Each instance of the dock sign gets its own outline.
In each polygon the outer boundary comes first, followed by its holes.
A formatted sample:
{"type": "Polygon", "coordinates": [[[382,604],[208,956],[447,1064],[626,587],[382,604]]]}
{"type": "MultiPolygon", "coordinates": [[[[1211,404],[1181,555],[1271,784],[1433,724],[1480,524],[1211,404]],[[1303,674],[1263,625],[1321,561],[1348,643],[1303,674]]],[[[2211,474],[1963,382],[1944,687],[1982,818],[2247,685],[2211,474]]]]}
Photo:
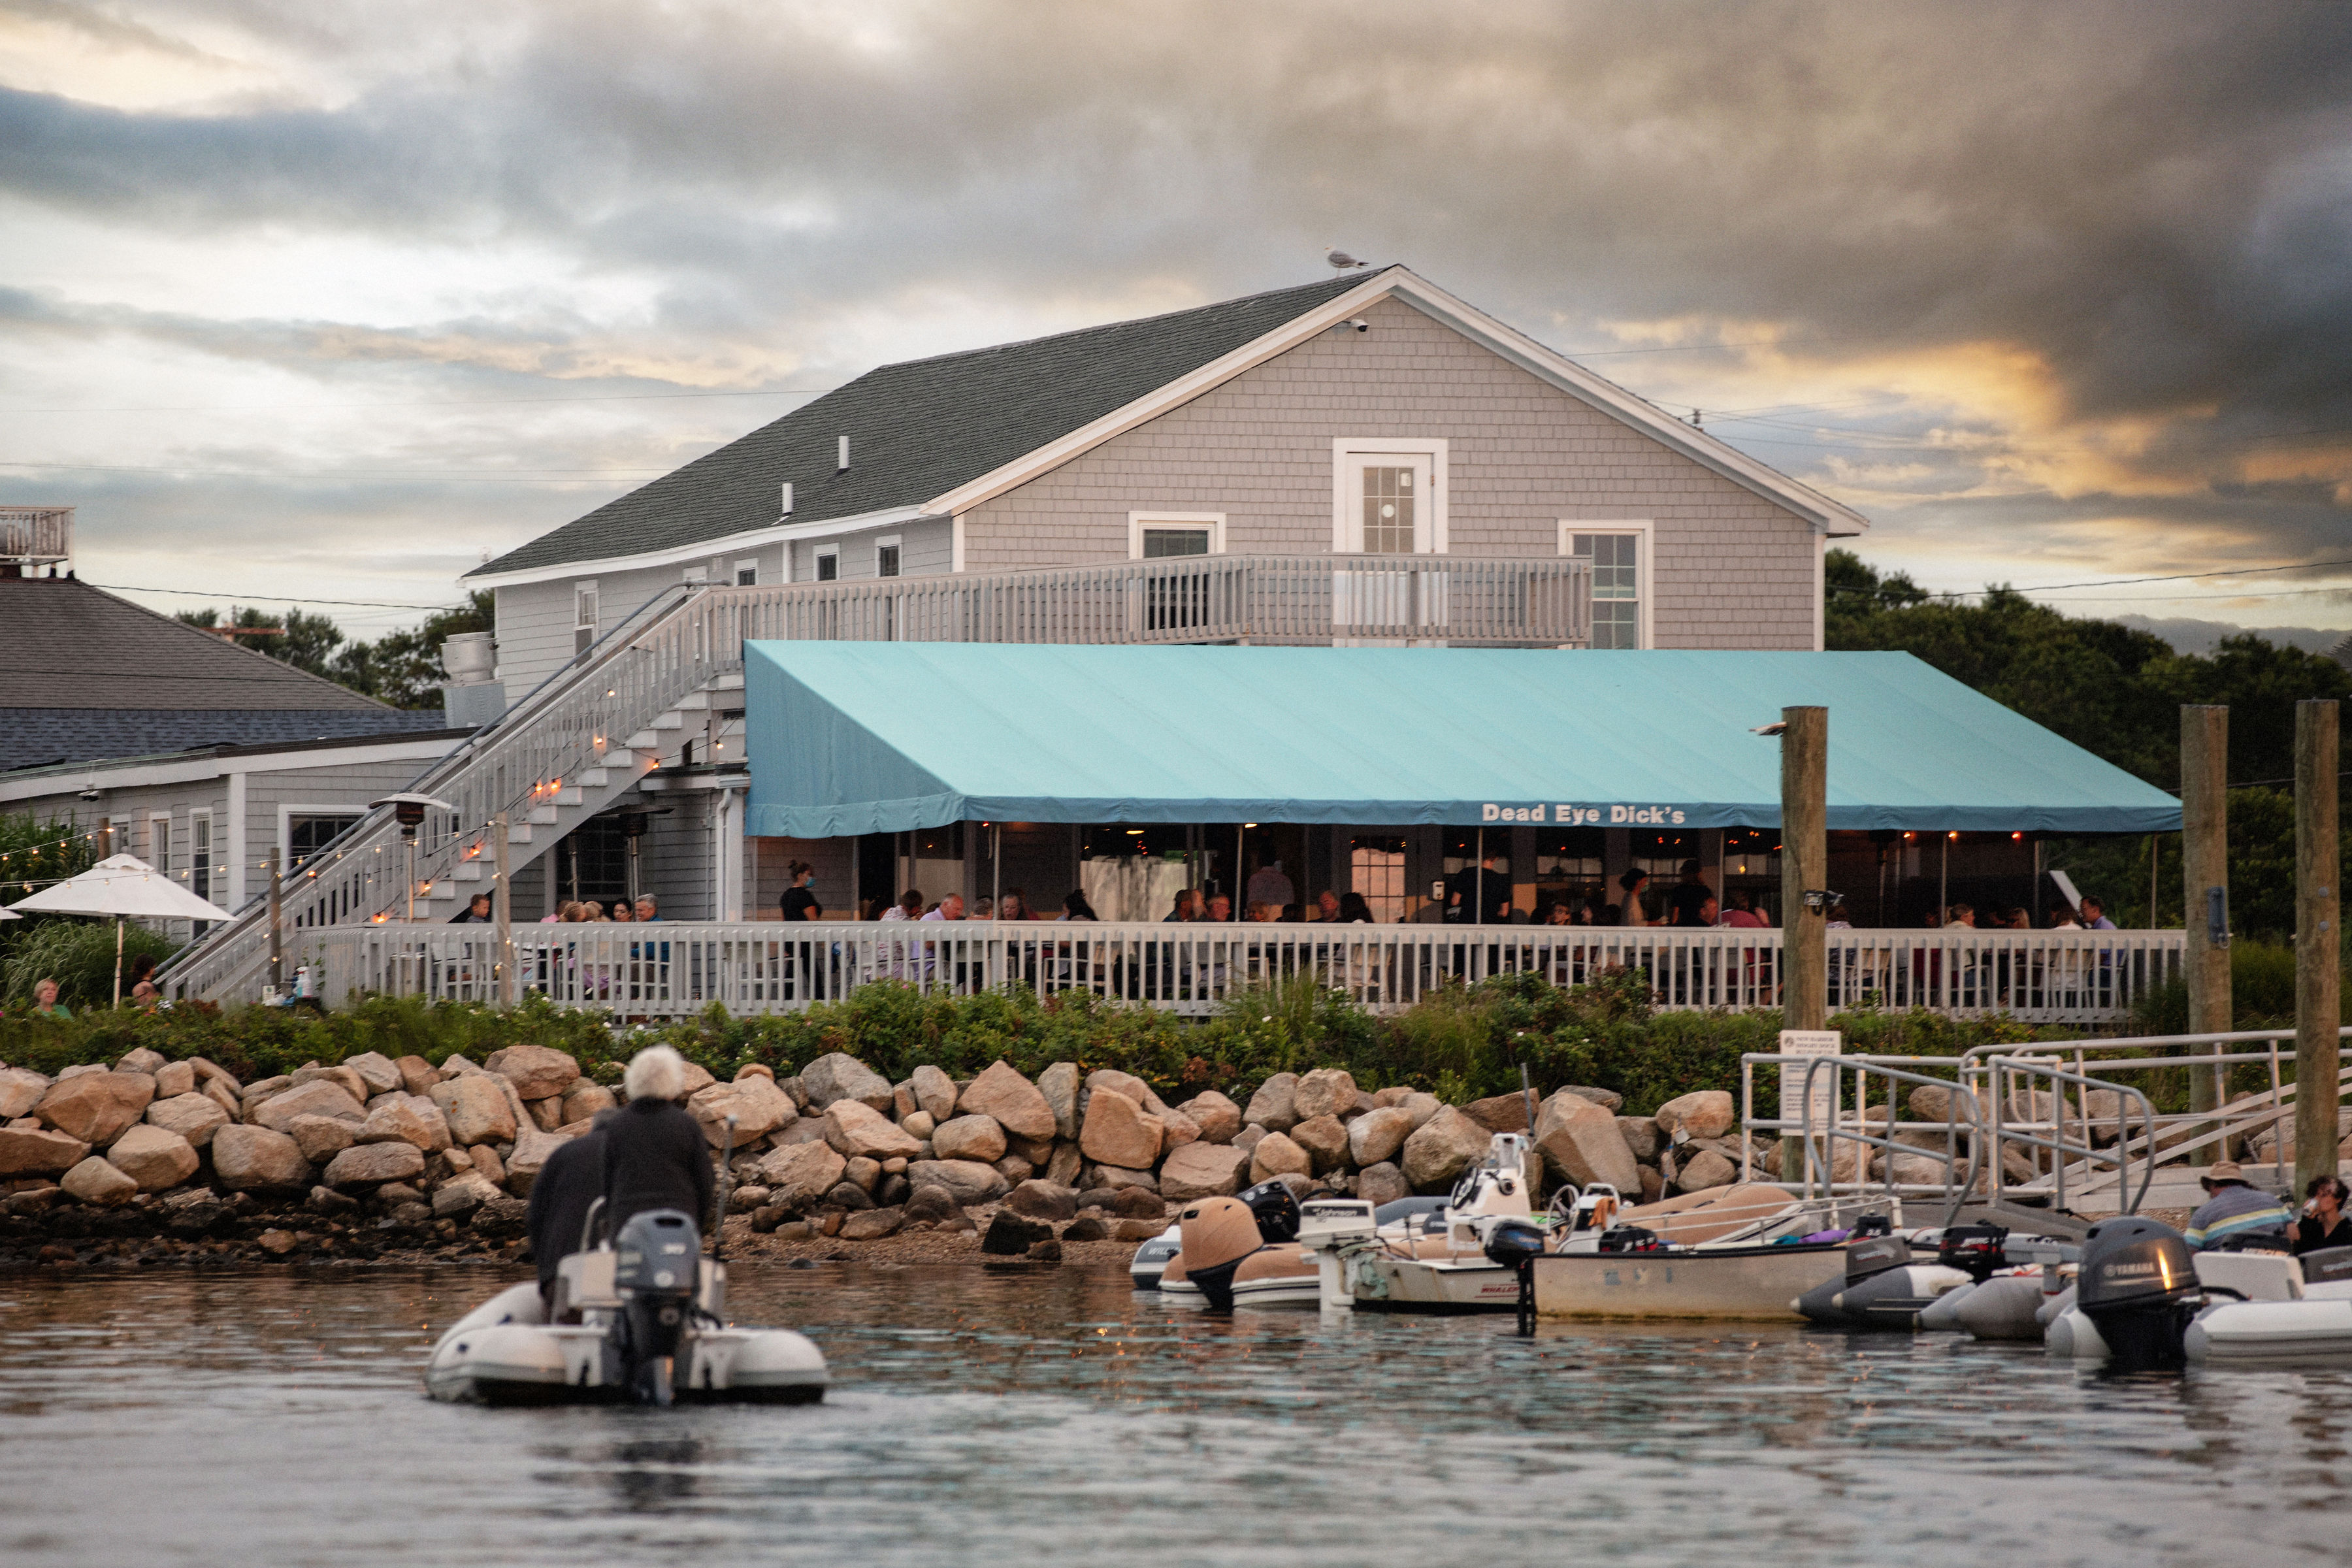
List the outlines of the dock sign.
{"type": "MultiPolygon", "coordinates": [[[[1780,1068],[1779,1119],[1784,1123],[1783,1137],[1801,1137],[1805,1113],[1802,1090],[1807,1068],[1801,1060],[1782,1063],[1780,1068]]],[[[1779,1053],[1784,1057],[1800,1058],[1837,1057],[1843,1048],[1840,1031],[1783,1030],[1779,1035],[1779,1053]]],[[[1835,1108],[1839,1071],[1832,1066],[1812,1071],[1812,1125],[1818,1129],[1828,1127],[1835,1108]]]]}

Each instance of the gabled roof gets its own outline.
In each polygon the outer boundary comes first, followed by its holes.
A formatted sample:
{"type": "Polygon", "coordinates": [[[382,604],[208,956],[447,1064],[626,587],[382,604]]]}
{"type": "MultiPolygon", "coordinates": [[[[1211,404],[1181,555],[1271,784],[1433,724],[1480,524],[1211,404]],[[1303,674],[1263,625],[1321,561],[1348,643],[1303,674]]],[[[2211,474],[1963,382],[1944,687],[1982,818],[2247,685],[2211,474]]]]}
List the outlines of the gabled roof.
{"type": "Polygon", "coordinates": [[[783,481],[794,484],[793,524],[909,509],[1019,458],[1265,335],[1316,305],[1360,286],[1361,276],[1340,276],[1306,286],[1025,342],[882,366],[770,424],[467,574],[493,577],[543,565],[632,556],[688,547],[774,523],[783,481]],[[851,439],[851,468],[837,473],[838,437],[851,439]]]}
{"type": "Polygon", "coordinates": [[[1386,297],[1402,300],[1533,374],[1837,536],[1859,533],[1869,526],[1861,514],[1687,424],[1397,265],[1182,311],[971,352],[883,366],[760,429],[467,574],[493,583],[528,581],[576,569],[689,559],[702,548],[853,519],[880,522],[956,513],[1027,481],[1279,354],[1386,297]],[[781,483],[794,484],[794,511],[778,520],[781,483]],[[836,472],[839,437],[851,439],[851,468],[836,472]]]}
{"type": "Polygon", "coordinates": [[[393,713],[387,704],[70,578],[0,579],[0,709],[154,710],[350,710],[393,713]]]}

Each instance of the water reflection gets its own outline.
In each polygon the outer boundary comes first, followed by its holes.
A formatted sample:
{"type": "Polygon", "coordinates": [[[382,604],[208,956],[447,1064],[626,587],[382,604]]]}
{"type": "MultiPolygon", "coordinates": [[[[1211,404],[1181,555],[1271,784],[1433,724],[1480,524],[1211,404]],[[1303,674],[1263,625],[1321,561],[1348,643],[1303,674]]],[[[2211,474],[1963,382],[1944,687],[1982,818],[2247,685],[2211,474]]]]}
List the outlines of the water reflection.
{"type": "Polygon", "coordinates": [[[424,1400],[417,1365],[436,1331],[502,1282],[486,1270],[0,1280],[0,1550],[12,1564],[278,1559],[340,1564],[710,1560],[1231,1563],[1493,1563],[1567,1555],[1644,1563],[1706,1560],[2210,1562],[2246,1554],[2340,1559],[2352,1377],[2331,1372],[2109,1378],[2048,1363],[2036,1347],[1750,1327],[1551,1325],[1520,1341],[1505,1318],[1423,1321],[1267,1311],[1219,1319],[1134,1296],[1118,1270],[827,1268],[739,1273],[732,1292],[739,1319],[799,1325],[824,1344],[840,1384],[821,1407],[476,1411],[424,1400]]]}

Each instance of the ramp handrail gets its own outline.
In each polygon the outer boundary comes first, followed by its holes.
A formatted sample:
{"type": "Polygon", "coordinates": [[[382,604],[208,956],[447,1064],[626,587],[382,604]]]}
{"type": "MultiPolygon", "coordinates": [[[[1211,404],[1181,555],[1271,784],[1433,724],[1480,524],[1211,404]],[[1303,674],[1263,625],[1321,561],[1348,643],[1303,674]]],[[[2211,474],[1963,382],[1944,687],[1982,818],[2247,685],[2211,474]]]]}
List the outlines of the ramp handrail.
{"type": "MultiPolygon", "coordinates": [[[[2066,1209],[2066,1174],[2070,1154],[2085,1167],[2110,1158],[2085,1138],[2078,1142],[2065,1138],[2070,1100],[2057,1084],[2074,1084],[2081,1092],[2111,1091],[2118,1094],[2117,1137],[2113,1154],[2122,1214],[2136,1214],[2152,1181],[2155,1114],[2146,1095],[2137,1088],[2064,1069],[2043,1058],[2030,1057],[1993,1057],[1986,1059],[1993,1079],[1990,1109],[1994,1149],[1991,1163],[1993,1198],[1998,1204],[2006,1186],[2005,1150],[2011,1142],[2050,1154],[2052,1205],[2062,1212],[2066,1209]],[[2007,1120],[2013,1074],[2026,1079],[2028,1094],[2042,1092],[2030,1086],[2044,1077],[2053,1082],[2053,1118],[2047,1123],[2032,1118],[2011,1129],[2007,1120]],[[2133,1152],[2128,1131],[2132,1101],[2137,1102],[2148,1149],[2141,1157],[2142,1176],[2137,1193],[2130,1191],[2129,1175],[2133,1152]],[[2047,1138],[2021,1129],[2050,1126],[2054,1135],[2047,1138]]],[[[2087,1128],[2094,1120],[2086,1110],[2077,1110],[2074,1115],[2087,1128]]],[[[1971,1090],[1957,1089],[1953,1098],[1978,1098],[1971,1090]]]]}

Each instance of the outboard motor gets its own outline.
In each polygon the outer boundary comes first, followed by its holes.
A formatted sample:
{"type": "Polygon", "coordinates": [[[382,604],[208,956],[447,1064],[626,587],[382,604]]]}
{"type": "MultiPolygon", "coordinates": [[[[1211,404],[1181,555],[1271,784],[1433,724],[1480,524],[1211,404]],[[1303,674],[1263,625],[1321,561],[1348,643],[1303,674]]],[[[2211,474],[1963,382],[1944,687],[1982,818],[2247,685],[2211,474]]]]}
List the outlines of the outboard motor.
{"type": "Polygon", "coordinates": [[[1278,1179],[1259,1184],[1243,1191],[1238,1199],[1251,1210],[1262,1240],[1268,1245],[1278,1245],[1297,1240],[1301,1218],[1300,1204],[1287,1184],[1278,1179]]]}
{"type": "Polygon", "coordinates": [[[1533,1259],[1543,1255],[1547,1242],[1543,1227],[1532,1220],[1511,1217],[1496,1218],[1489,1227],[1482,1250],[1490,1261],[1513,1270],[1518,1281],[1517,1328],[1521,1335],[1533,1335],[1536,1321],[1532,1268],[1533,1259]]]}
{"type": "Polygon", "coordinates": [[[2304,1256],[2302,1262],[2304,1282],[2307,1285],[2352,1281],[2352,1247],[2336,1247],[2315,1251],[2304,1256]]]}
{"type": "Polygon", "coordinates": [[[1967,1273],[1979,1285],[2006,1265],[2005,1243],[2009,1233],[2006,1227],[1993,1225],[1963,1225],[1946,1227],[1938,1244],[1937,1263],[1967,1273]]]}
{"type": "Polygon", "coordinates": [[[1265,1244],[1251,1206],[1235,1197],[1208,1197],[1186,1208],[1181,1213],[1181,1257],[1186,1279],[1199,1288],[1207,1305],[1213,1310],[1228,1311],[1232,1309],[1234,1275],[1241,1263],[1265,1244]]]}
{"type": "Polygon", "coordinates": [[[694,1219],[680,1210],[660,1209],[639,1213],[629,1219],[614,1240],[614,1288],[623,1305],[615,1321],[616,1349],[624,1381],[637,1404],[667,1406],[672,1403],[672,1362],[679,1347],[698,1282],[701,1241],[694,1219]]]}
{"type": "Polygon", "coordinates": [[[1917,1267],[1910,1264],[1910,1247],[1905,1237],[1888,1233],[1853,1241],[1844,1248],[1844,1277],[1826,1281],[1794,1300],[1792,1309],[1812,1321],[1845,1327],[1907,1331],[1916,1326],[1918,1314],[1943,1291],[1969,1281],[1958,1272],[1939,1266],[1917,1267]]]}
{"type": "Polygon", "coordinates": [[[2092,1227],[2083,1247],[2074,1306],[2093,1324],[2108,1350],[2112,1363],[2125,1370],[2179,1367],[2185,1362],[2184,1335],[2201,1297],[2193,1255],[2179,1233],[2158,1222],[2139,1216],[2122,1216],[2092,1227]]]}

